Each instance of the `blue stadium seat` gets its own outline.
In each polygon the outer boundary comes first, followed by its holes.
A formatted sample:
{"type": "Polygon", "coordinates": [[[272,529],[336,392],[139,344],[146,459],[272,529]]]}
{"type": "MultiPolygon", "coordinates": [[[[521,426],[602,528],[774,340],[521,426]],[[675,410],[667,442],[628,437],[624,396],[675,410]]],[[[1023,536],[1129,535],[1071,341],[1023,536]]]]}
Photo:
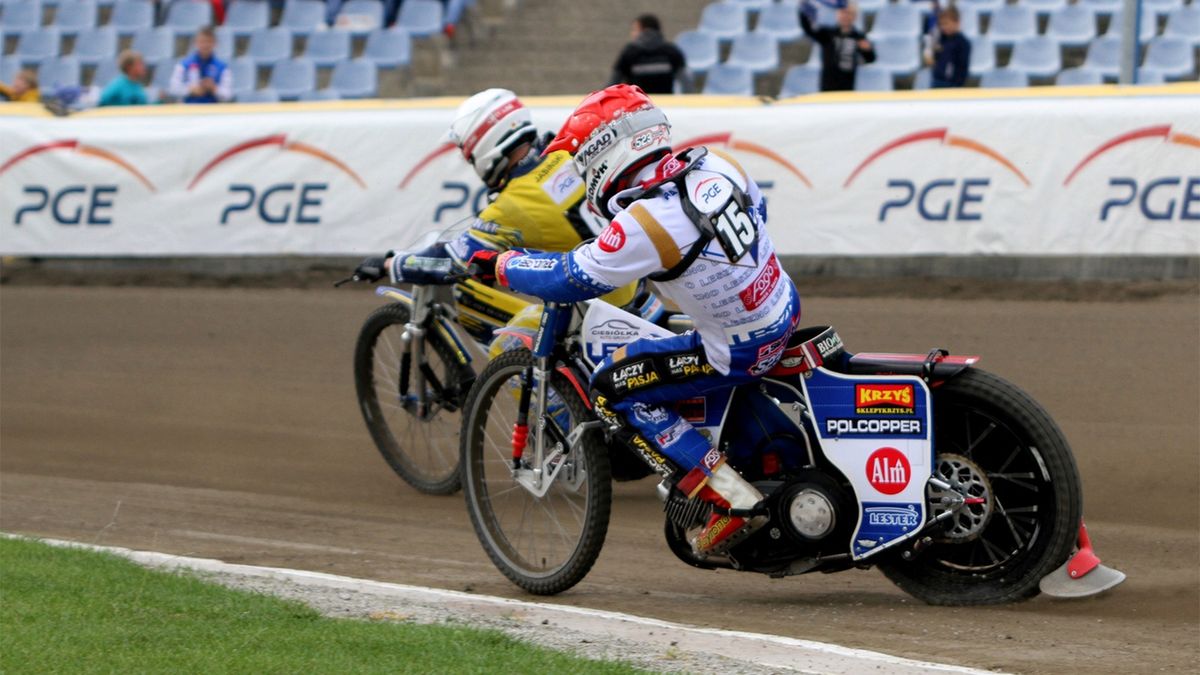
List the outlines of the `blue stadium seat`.
{"type": "Polygon", "coordinates": [[[892,91],[894,87],[892,75],[888,70],[872,65],[858,67],[855,78],[855,91],[866,92],[892,91]]]}
{"type": "Polygon", "coordinates": [[[1189,41],[1193,46],[1200,45],[1200,4],[1194,0],[1191,5],[1174,9],[1169,13],[1164,36],[1179,38],[1189,41]]]}
{"type": "Polygon", "coordinates": [[[1160,73],[1167,81],[1176,80],[1194,74],[1196,67],[1194,53],[1190,42],[1181,38],[1167,37],[1158,37],[1150,42],[1140,72],[1151,73],[1155,72],[1160,73]]]}
{"type": "Polygon", "coordinates": [[[437,0],[405,0],[401,5],[397,19],[396,26],[408,32],[411,37],[420,38],[426,38],[440,33],[444,28],[443,4],[437,0]]]}
{"type": "Polygon", "coordinates": [[[745,33],[734,38],[729,56],[726,62],[731,65],[746,67],[753,75],[768,72],[779,68],[779,52],[777,42],[769,36],[753,33],[745,33]]]}
{"type": "Polygon", "coordinates": [[[932,82],[932,74],[930,68],[923,68],[916,73],[912,86],[913,90],[927,90],[931,88],[932,82]]]}
{"type": "Polygon", "coordinates": [[[706,72],[710,68],[717,63],[719,56],[719,45],[717,37],[710,33],[699,31],[685,31],[676,36],[675,43],[684,54],[688,69],[696,73],[706,72]]]}
{"type": "Polygon", "coordinates": [[[232,3],[227,9],[223,27],[230,29],[237,37],[248,37],[257,30],[269,28],[269,3],[259,0],[239,0],[232,3]]]}
{"type": "Polygon", "coordinates": [[[130,48],[139,52],[148,63],[157,61],[175,56],[175,34],[172,28],[164,26],[155,28],[145,29],[135,34],[130,48]]]}
{"type": "Polygon", "coordinates": [[[291,58],[293,46],[293,36],[289,29],[280,27],[256,31],[251,35],[247,55],[253,59],[259,66],[268,66],[285,59],[291,58]]]}
{"type": "Polygon", "coordinates": [[[314,33],[308,39],[305,48],[304,56],[311,60],[316,66],[324,68],[333,66],[339,61],[349,59],[351,54],[351,34],[339,30],[314,33]]]}
{"type": "Polygon", "coordinates": [[[148,0],[118,0],[113,7],[109,24],[116,28],[121,36],[131,35],[139,31],[153,27],[155,22],[155,11],[153,3],[148,0]]]}
{"type": "Polygon", "coordinates": [[[1055,81],[1056,85],[1061,86],[1096,85],[1103,84],[1104,80],[1103,75],[1098,71],[1085,67],[1078,67],[1066,69],[1059,73],[1055,81]]]}
{"type": "Polygon", "coordinates": [[[1121,53],[1121,38],[1115,35],[1105,35],[1094,40],[1089,44],[1084,64],[1085,68],[1098,72],[1108,80],[1116,80],[1119,76],[1121,53]]]}
{"type": "Polygon", "coordinates": [[[284,10],[279,25],[290,30],[294,35],[304,37],[318,30],[324,30],[326,26],[326,4],[318,0],[288,0],[284,5],[284,10]]]}
{"type": "Polygon", "coordinates": [[[980,13],[979,9],[972,5],[959,4],[957,5],[960,16],[961,33],[969,39],[973,39],[981,34],[981,30],[980,13]]]}
{"type": "Polygon", "coordinates": [[[199,28],[213,24],[212,6],[207,2],[193,1],[174,1],[168,7],[164,24],[174,29],[177,34],[183,36],[193,36],[199,28]]]}
{"type": "Polygon", "coordinates": [[[1050,15],[1046,35],[1054,39],[1060,46],[1073,47],[1087,46],[1097,35],[1095,18],[1093,12],[1078,3],[1057,9],[1050,15]]]}
{"type": "Polygon", "coordinates": [[[297,100],[302,101],[318,101],[341,100],[341,96],[336,91],[329,89],[324,89],[320,90],[312,90],[301,94],[297,100]]]}
{"type": "Polygon", "coordinates": [[[6,58],[0,57],[0,82],[11,83],[17,74],[21,69],[21,63],[13,58],[6,58]]]}
{"type": "Polygon", "coordinates": [[[410,37],[407,32],[401,29],[379,29],[368,34],[363,56],[375,63],[377,67],[387,69],[406,67],[411,63],[412,46],[410,37]]]}
{"type": "Polygon", "coordinates": [[[372,31],[384,27],[384,10],[383,3],[378,0],[350,0],[343,4],[339,11],[334,26],[340,30],[345,30],[356,36],[366,36],[372,31]]]}
{"type": "Polygon", "coordinates": [[[1082,0],[1082,4],[1089,9],[1096,15],[1106,16],[1121,11],[1125,0],[1082,0]]]}
{"type": "Polygon", "coordinates": [[[52,90],[62,87],[72,87],[79,86],[82,82],[82,68],[80,62],[73,56],[61,56],[43,61],[38,68],[39,87],[46,90],[52,90]]]}
{"type": "MultiPolygon", "coordinates": [[[[1156,15],[1164,15],[1184,6],[1183,0],[1141,0],[1141,5],[1144,11],[1148,11],[1152,12],[1156,15]]],[[[1195,0],[1191,0],[1194,7],[1195,0]]]]}
{"type": "Polygon", "coordinates": [[[741,6],[750,14],[759,14],[763,9],[768,7],[772,4],[772,0],[726,0],[741,6]]]}
{"type": "Polygon", "coordinates": [[[895,35],[913,38],[922,32],[923,25],[921,13],[917,6],[910,4],[890,4],[883,7],[875,16],[874,23],[870,32],[870,38],[874,40],[887,36],[895,35]]]}
{"type": "Polygon", "coordinates": [[[116,30],[110,26],[105,26],[81,32],[76,39],[73,51],[73,55],[77,57],[82,64],[94,66],[104,59],[110,59],[116,57],[118,42],[116,30]]]}
{"type": "Polygon", "coordinates": [[[63,0],[59,5],[55,15],[54,25],[59,28],[63,36],[74,36],[84,31],[94,29],[97,25],[97,9],[94,0],[63,0]]]}
{"type": "Polygon", "coordinates": [[[987,33],[988,36],[995,45],[1010,45],[1020,40],[1037,34],[1036,14],[1028,7],[1021,5],[1005,5],[995,11],[992,15],[987,33]]]}
{"type": "Polygon", "coordinates": [[[1029,86],[1027,75],[1023,72],[1006,68],[999,68],[983,73],[980,80],[980,86],[984,88],[1023,88],[1029,86]]]}
{"type": "Polygon", "coordinates": [[[42,6],[40,2],[10,2],[3,5],[3,13],[0,17],[0,30],[7,36],[16,35],[28,30],[39,28],[42,24],[42,6]]]}
{"type": "MultiPolygon", "coordinates": [[[[831,5],[820,2],[815,4],[817,11],[816,17],[813,22],[819,26],[837,26],[836,16],[838,10],[831,5]]],[[[856,16],[854,26],[865,33],[865,13],[859,12],[856,16]]]]}
{"type": "Polygon", "coordinates": [[[745,8],[733,2],[715,2],[706,6],[702,12],[698,30],[711,34],[723,41],[727,41],[738,35],[747,32],[747,13],[745,8]]]}
{"type": "Polygon", "coordinates": [[[1068,0],[1020,0],[1020,4],[1032,9],[1037,15],[1042,16],[1048,15],[1061,8],[1068,6],[1068,0]]]}
{"type": "Polygon", "coordinates": [[[225,26],[219,26],[214,29],[216,43],[214,51],[217,58],[227,63],[231,61],[236,55],[235,51],[236,37],[233,30],[225,26]]]}
{"type": "Polygon", "coordinates": [[[915,36],[887,35],[873,40],[876,56],[875,66],[886,70],[894,75],[910,75],[916,72],[921,66],[918,50],[918,40],[915,36]]]}
{"type": "Polygon", "coordinates": [[[331,76],[329,88],[334,90],[343,98],[353,99],[372,98],[377,95],[378,85],[378,79],[375,65],[368,59],[355,59],[340,62],[335,66],[331,76]]]}
{"type": "Polygon", "coordinates": [[[235,97],[247,92],[255,90],[257,83],[257,63],[250,57],[240,57],[233,60],[230,64],[232,83],[232,89],[235,97]]]}
{"type": "Polygon", "coordinates": [[[279,103],[281,99],[278,93],[271,89],[267,88],[268,89],[254,90],[240,93],[235,96],[236,103],[279,103]]]}
{"type": "Polygon", "coordinates": [[[971,40],[971,47],[969,67],[969,72],[971,76],[977,77],[988,71],[993,70],[996,66],[996,55],[995,48],[990,39],[985,34],[971,40]]]}
{"type": "MultiPolygon", "coordinates": [[[[1139,40],[1144,43],[1148,42],[1156,37],[1158,32],[1157,20],[1153,11],[1143,7],[1140,13],[1139,32],[1139,40]]],[[[1112,13],[1108,26],[1105,33],[1120,36],[1123,30],[1123,9],[1119,9],[1112,13]]]]}
{"type": "Polygon", "coordinates": [[[169,58],[165,58],[153,63],[153,70],[150,85],[157,88],[161,91],[168,91],[170,87],[170,83],[176,66],[179,62],[179,59],[169,58]]]}
{"type": "Polygon", "coordinates": [[[100,62],[93,73],[90,84],[98,87],[103,88],[121,73],[115,59],[109,59],[100,62]]]}
{"type": "Polygon", "coordinates": [[[873,14],[878,11],[887,4],[888,4],[889,0],[859,0],[857,3],[859,12],[864,13],[873,14]]]}
{"type": "Polygon", "coordinates": [[[820,73],[819,69],[798,65],[789,67],[784,76],[780,92],[779,99],[815,93],[820,90],[820,73]]]}
{"type": "Polygon", "coordinates": [[[988,16],[1001,7],[1005,5],[1005,0],[961,0],[958,4],[960,11],[965,8],[972,8],[976,10],[980,16],[988,16]]]}
{"type": "Polygon", "coordinates": [[[719,95],[734,95],[749,96],[753,94],[753,75],[749,70],[741,66],[720,63],[709,69],[702,92],[704,94],[719,95]]]}
{"type": "Polygon", "coordinates": [[[282,100],[295,100],[303,93],[313,90],[316,86],[316,67],[312,61],[303,57],[282,61],[276,64],[272,70],[268,87],[275,90],[282,100]]]}
{"type": "Polygon", "coordinates": [[[786,4],[777,4],[773,3],[764,7],[760,12],[755,31],[771,36],[780,42],[794,42],[804,36],[799,21],[799,15],[796,8],[786,4]]]}
{"type": "Polygon", "coordinates": [[[1161,71],[1153,70],[1138,69],[1137,78],[1135,85],[1140,86],[1150,86],[1166,84],[1166,79],[1161,71]]]}
{"type": "Polygon", "coordinates": [[[35,64],[60,54],[60,48],[61,36],[57,28],[47,27],[26,30],[20,34],[13,56],[24,64],[35,64]]]}
{"type": "Polygon", "coordinates": [[[1044,36],[1035,36],[1022,39],[1014,45],[1008,65],[1008,69],[1024,72],[1027,76],[1037,78],[1049,78],[1057,74],[1062,67],[1062,62],[1059,46],[1054,39],[1044,36]]]}

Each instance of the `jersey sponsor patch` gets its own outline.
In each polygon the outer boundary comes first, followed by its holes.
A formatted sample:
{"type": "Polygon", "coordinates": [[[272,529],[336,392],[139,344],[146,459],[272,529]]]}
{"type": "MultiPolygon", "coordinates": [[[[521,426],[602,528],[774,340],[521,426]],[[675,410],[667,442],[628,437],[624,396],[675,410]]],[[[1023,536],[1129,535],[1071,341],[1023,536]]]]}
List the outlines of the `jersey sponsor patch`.
{"type": "Polygon", "coordinates": [[[541,189],[557,204],[561,204],[570,200],[582,185],[582,179],[569,164],[553,174],[546,180],[541,183],[541,189]]]}
{"type": "Polygon", "coordinates": [[[614,221],[600,234],[597,240],[600,249],[606,252],[612,253],[621,249],[626,244],[626,236],[624,231],[620,224],[614,221]]]}
{"type": "Polygon", "coordinates": [[[897,449],[892,447],[884,447],[878,449],[868,457],[866,468],[866,475],[869,482],[874,489],[883,494],[892,495],[900,493],[908,486],[911,475],[911,466],[906,456],[897,449]]]}
{"type": "Polygon", "coordinates": [[[752,311],[758,308],[767,300],[778,285],[782,274],[776,255],[772,253],[763,268],[749,286],[739,292],[739,296],[746,311],[752,311]]]}
{"type": "Polygon", "coordinates": [[[857,414],[882,414],[886,415],[899,414],[915,414],[915,406],[914,385],[910,384],[855,384],[855,406],[857,414]]]}

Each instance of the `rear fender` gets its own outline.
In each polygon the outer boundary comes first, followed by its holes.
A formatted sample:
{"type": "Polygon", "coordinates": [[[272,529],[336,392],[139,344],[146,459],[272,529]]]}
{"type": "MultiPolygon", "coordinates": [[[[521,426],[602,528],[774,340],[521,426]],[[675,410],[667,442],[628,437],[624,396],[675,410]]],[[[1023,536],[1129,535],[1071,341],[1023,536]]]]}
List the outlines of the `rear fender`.
{"type": "Polygon", "coordinates": [[[926,354],[872,353],[861,353],[849,355],[838,370],[847,374],[864,375],[913,375],[921,377],[933,387],[958,375],[965,370],[975,365],[981,357],[974,355],[950,355],[944,350],[936,349],[926,354]]]}

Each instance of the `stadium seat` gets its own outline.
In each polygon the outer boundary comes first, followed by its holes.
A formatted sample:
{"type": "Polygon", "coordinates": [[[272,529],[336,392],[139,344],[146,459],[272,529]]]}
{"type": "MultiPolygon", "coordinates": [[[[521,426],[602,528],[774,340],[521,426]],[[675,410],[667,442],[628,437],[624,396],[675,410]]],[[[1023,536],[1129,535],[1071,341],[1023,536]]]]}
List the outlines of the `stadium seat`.
{"type": "Polygon", "coordinates": [[[17,74],[21,69],[21,63],[13,58],[6,58],[0,57],[0,82],[11,83],[17,74]]]}
{"type": "Polygon", "coordinates": [[[1090,10],[1079,4],[1074,4],[1057,9],[1050,15],[1046,35],[1055,40],[1060,46],[1073,47],[1087,46],[1097,35],[1095,17],[1090,10]]]}
{"type": "Polygon", "coordinates": [[[118,40],[116,30],[110,26],[105,26],[81,32],[76,38],[73,53],[83,65],[96,66],[101,60],[114,58],[117,52],[118,40]]]}
{"type": "Polygon", "coordinates": [[[252,91],[256,88],[258,76],[257,71],[257,65],[254,60],[248,57],[240,57],[233,60],[230,64],[232,83],[232,89],[235,97],[247,92],[252,91]]]}
{"type": "Polygon", "coordinates": [[[702,92],[703,94],[718,95],[734,95],[749,96],[753,94],[753,75],[746,67],[720,63],[709,69],[702,92]]]}
{"type": "Polygon", "coordinates": [[[912,4],[887,4],[875,16],[874,22],[869,36],[873,41],[887,36],[899,36],[914,38],[922,32],[923,25],[921,13],[918,7],[912,4]]]}
{"type": "MultiPolygon", "coordinates": [[[[318,67],[326,68],[332,67],[339,61],[349,59],[351,54],[351,36],[348,32],[338,31],[324,31],[326,32],[315,33],[308,38],[305,48],[304,56],[311,60],[318,67]]],[[[281,95],[286,99],[286,95],[281,91],[281,95]]]]}
{"type": "Polygon", "coordinates": [[[1041,16],[1048,15],[1061,8],[1068,6],[1068,0],[1020,0],[1020,4],[1029,8],[1034,11],[1036,15],[1041,16]]]}
{"type": "Polygon", "coordinates": [[[988,71],[993,70],[996,66],[996,53],[991,41],[985,34],[971,40],[971,46],[969,69],[970,75],[977,77],[988,71]]]}
{"type": "Polygon", "coordinates": [[[401,5],[397,19],[396,26],[408,32],[411,37],[420,38],[426,38],[440,33],[444,28],[443,5],[437,0],[405,0],[401,5]]]}
{"type": "Polygon", "coordinates": [[[408,66],[411,62],[412,46],[408,33],[401,29],[378,29],[368,34],[363,56],[375,63],[378,68],[391,69],[408,66]]]}
{"type": "Polygon", "coordinates": [[[356,36],[365,36],[374,30],[384,28],[384,5],[378,0],[350,0],[343,4],[339,11],[334,24],[337,29],[347,31],[356,36]]]}
{"type": "Polygon", "coordinates": [[[275,90],[282,100],[295,100],[303,93],[313,90],[316,86],[316,66],[309,58],[300,57],[278,62],[272,70],[268,87],[275,90]]]}
{"type": "Polygon", "coordinates": [[[794,42],[804,36],[801,28],[797,9],[785,4],[773,4],[764,7],[760,12],[755,31],[772,37],[781,43],[794,42]]]}
{"type": "Polygon", "coordinates": [[[1094,40],[1089,44],[1086,58],[1083,67],[1100,73],[1105,79],[1116,80],[1119,76],[1121,52],[1121,38],[1115,35],[1105,35],[1094,40]]]}
{"type": "Polygon", "coordinates": [[[273,90],[269,89],[254,90],[237,94],[234,99],[238,103],[279,103],[281,99],[278,93],[273,90]]]}
{"type": "Polygon", "coordinates": [[[1107,16],[1120,11],[1124,5],[1124,0],[1082,0],[1082,4],[1093,12],[1093,14],[1101,16],[1107,16]]]}
{"type": "Polygon", "coordinates": [[[1104,79],[1102,74],[1098,71],[1085,67],[1077,67],[1063,70],[1058,75],[1055,81],[1056,85],[1063,86],[1090,85],[1096,85],[1103,84],[1104,79]]]}
{"type": "Polygon", "coordinates": [[[288,0],[284,5],[284,10],[279,25],[290,30],[294,35],[304,37],[318,30],[324,30],[326,26],[326,3],[316,0],[288,0]]]}
{"type": "Polygon", "coordinates": [[[214,29],[216,43],[214,51],[217,58],[227,63],[231,61],[236,55],[235,49],[236,41],[236,37],[233,30],[225,26],[219,26],[214,29]]]}
{"type": "Polygon", "coordinates": [[[94,0],[63,0],[56,9],[54,24],[64,36],[74,36],[84,31],[94,29],[97,25],[97,9],[94,0]]]}
{"type": "Polygon", "coordinates": [[[1005,5],[1005,0],[961,0],[958,4],[960,11],[965,8],[971,8],[977,11],[980,16],[988,16],[1001,7],[1005,5]]]}
{"type": "Polygon", "coordinates": [[[991,18],[987,35],[996,46],[1010,45],[1022,39],[1036,35],[1036,16],[1031,9],[1022,5],[1005,5],[994,12],[991,18]]]}
{"type": "Polygon", "coordinates": [[[452,31],[461,20],[462,16],[468,7],[474,5],[477,0],[445,0],[444,23],[448,31],[452,31]]]}
{"type": "Polygon", "coordinates": [[[730,65],[741,66],[755,74],[768,72],[779,68],[779,52],[777,42],[769,36],[753,33],[745,33],[734,38],[729,56],[726,62],[730,65]]]}
{"type": "Polygon", "coordinates": [[[1138,68],[1136,86],[1148,86],[1161,85],[1166,83],[1166,79],[1161,71],[1153,70],[1148,70],[1138,68]]]}
{"type": "Polygon", "coordinates": [[[920,58],[918,52],[918,40],[913,36],[887,35],[873,40],[876,56],[876,60],[873,65],[886,70],[894,75],[910,75],[916,72],[921,66],[920,58]]]}
{"type": "Polygon", "coordinates": [[[74,56],[61,56],[43,61],[38,68],[39,87],[46,90],[52,90],[62,87],[73,87],[80,86],[82,82],[82,68],[80,63],[74,56]]]}
{"type": "Polygon", "coordinates": [[[784,76],[780,92],[779,99],[815,93],[820,90],[820,73],[819,69],[798,65],[794,65],[787,70],[784,76]]]}
{"type": "Polygon", "coordinates": [[[870,65],[858,67],[855,78],[855,91],[892,91],[894,87],[892,75],[886,69],[870,65]]]}
{"type": "MultiPolygon", "coordinates": [[[[1174,10],[1184,6],[1183,0],[1141,0],[1141,5],[1144,11],[1151,11],[1155,16],[1168,14],[1174,10]]],[[[1192,0],[1192,6],[1194,6],[1195,0],[1192,0]]]]}
{"type": "Polygon", "coordinates": [[[335,66],[331,76],[329,88],[335,91],[343,98],[353,99],[372,98],[377,95],[378,85],[377,72],[374,63],[367,59],[355,59],[340,62],[335,66]]]}
{"type": "Polygon", "coordinates": [[[868,13],[873,14],[878,11],[883,7],[888,4],[889,0],[859,0],[857,3],[858,9],[860,13],[868,13]]]}
{"type": "Polygon", "coordinates": [[[141,30],[152,28],[155,22],[155,12],[153,3],[148,0],[118,0],[113,7],[109,24],[116,28],[119,35],[126,36],[131,35],[141,30]]]}
{"type": "Polygon", "coordinates": [[[960,15],[960,25],[962,34],[966,37],[971,40],[980,35],[981,31],[980,12],[975,6],[971,5],[958,4],[958,8],[960,15]]]}
{"type": "Polygon", "coordinates": [[[188,1],[174,1],[168,7],[164,24],[174,29],[177,34],[183,36],[193,36],[199,28],[211,25],[213,21],[212,7],[208,2],[188,1]]]}
{"type": "Polygon", "coordinates": [[[772,4],[772,0],[726,0],[743,7],[749,14],[757,14],[772,4]]]}
{"type": "Polygon", "coordinates": [[[251,35],[247,54],[260,66],[268,66],[292,56],[293,38],[291,31],[287,28],[277,27],[257,31],[251,35]]]}
{"type": "Polygon", "coordinates": [[[41,27],[43,10],[40,2],[11,2],[3,4],[3,13],[0,17],[0,28],[5,36],[17,35],[25,31],[41,27]]]}
{"type": "Polygon", "coordinates": [[[1200,4],[1194,0],[1191,5],[1174,9],[1169,13],[1164,36],[1184,39],[1188,41],[1194,46],[1200,46],[1200,4]]]}
{"type": "Polygon", "coordinates": [[[269,28],[269,3],[259,0],[239,0],[232,3],[227,9],[223,27],[230,29],[237,37],[248,37],[257,30],[269,28]]]}
{"type": "Polygon", "coordinates": [[[931,88],[932,82],[932,74],[930,68],[923,68],[916,73],[912,86],[913,90],[927,90],[931,88]]]}
{"type": "MultiPolygon", "coordinates": [[[[819,26],[837,26],[836,16],[838,10],[830,4],[826,4],[822,1],[815,4],[817,11],[814,23],[819,26]]],[[[856,16],[854,26],[865,33],[865,13],[859,12],[856,16]]]]}
{"type": "Polygon", "coordinates": [[[1024,72],[1005,68],[989,70],[981,75],[980,86],[984,88],[1023,88],[1029,86],[1028,77],[1024,72]]]}
{"type": "MultiPolygon", "coordinates": [[[[1141,42],[1145,43],[1150,41],[1156,37],[1158,32],[1158,27],[1154,12],[1143,7],[1141,14],[1139,26],[1139,38],[1141,42]]],[[[1105,33],[1117,36],[1121,36],[1123,29],[1123,9],[1119,9],[1112,13],[1108,26],[1105,33]]]]}
{"type": "Polygon", "coordinates": [[[1174,80],[1193,75],[1196,67],[1194,53],[1190,42],[1181,38],[1167,37],[1158,37],[1150,42],[1142,65],[1141,72],[1156,72],[1161,74],[1167,81],[1174,80]]]}
{"type": "Polygon", "coordinates": [[[49,58],[59,56],[61,36],[57,28],[50,27],[25,30],[20,35],[13,56],[24,64],[34,64],[39,63],[49,58]]]}
{"type": "Polygon", "coordinates": [[[302,101],[316,101],[341,100],[341,96],[336,91],[329,89],[311,90],[300,95],[297,100],[302,101]]]}
{"type": "Polygon", "coordinates": [[[100,62],[93,73],[90,84],[98,87],[103,88],[121,73],[115,59],[109,59],[100,62]]]}
{"type": "Polygon", "coordinates": [[[1049,78],[1057,74],[1062,67],[1062,63],[1059,46],[1054,39],[1044,36],[1035,36],[1022,39],[1015,44],[1008,64],[1009,69],[1024,72],[1027,76],[1037,78],[1049,78]]]}
{"type": "Polygon", "coordinates": [[[175,34],[172,28],[164,26],[155,28],[145,29],[135,34],[130,48],[141,53],[146,62],[155,62],[162,59],[175,57],[175,34]]]}
{"type": "Polygon", "coordinates": [[[688,69],[696,73],[703,73],[717,63],[719,55],[719,45],[717,37],[713,34],[701,31],[685,31],[676,36],[675,43],[684,54],[688,69]]]}
{"type": "Polygon", "coordinates": [[[745,8],[733,2],[715,2],[706,6],[702,12],[698,30],[713,35],[724,42],[747,31],[747,13],[745,8]]]}
{"type": "Polygon", "coordinates": [[[172,77],[176,66],[180,61],[171,57],[154,62],[150,85],[164,92],[169,90],[172,77]]]}

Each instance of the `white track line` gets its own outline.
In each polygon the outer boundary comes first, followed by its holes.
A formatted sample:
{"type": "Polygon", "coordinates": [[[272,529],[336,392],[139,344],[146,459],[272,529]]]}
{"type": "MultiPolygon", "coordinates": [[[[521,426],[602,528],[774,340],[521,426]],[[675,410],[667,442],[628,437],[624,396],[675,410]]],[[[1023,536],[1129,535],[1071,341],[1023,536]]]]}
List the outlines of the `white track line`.
{"type": "MultiPolygon", "coordinates": [[[[782,636],[693,626],[617,612],[526,601],[440,589],[359,579],[309,571],[226,563],[222,561],[48,539],[35,539],[46,544],[109,552],[151,567],[180,568],[204,572],[286,580],[299,584],[369,593],[413,601],[435,602],[444,607],[470,613],[510,617],[517,610],[523,619],[532,623],[549,620],[564,628],[644,643],[650,641],[644,629],[648,627],[666,631],[658,638],[665,643],[668,639],[674,649],[716,655],[787,671],[836,675],[853,675],[867,671],[878,674],[949,673],[992,675],[996,672],[897,657],[883,653],[782,636]]],[[[6,538],[30,538],[3,533],[6,538]]]]}

